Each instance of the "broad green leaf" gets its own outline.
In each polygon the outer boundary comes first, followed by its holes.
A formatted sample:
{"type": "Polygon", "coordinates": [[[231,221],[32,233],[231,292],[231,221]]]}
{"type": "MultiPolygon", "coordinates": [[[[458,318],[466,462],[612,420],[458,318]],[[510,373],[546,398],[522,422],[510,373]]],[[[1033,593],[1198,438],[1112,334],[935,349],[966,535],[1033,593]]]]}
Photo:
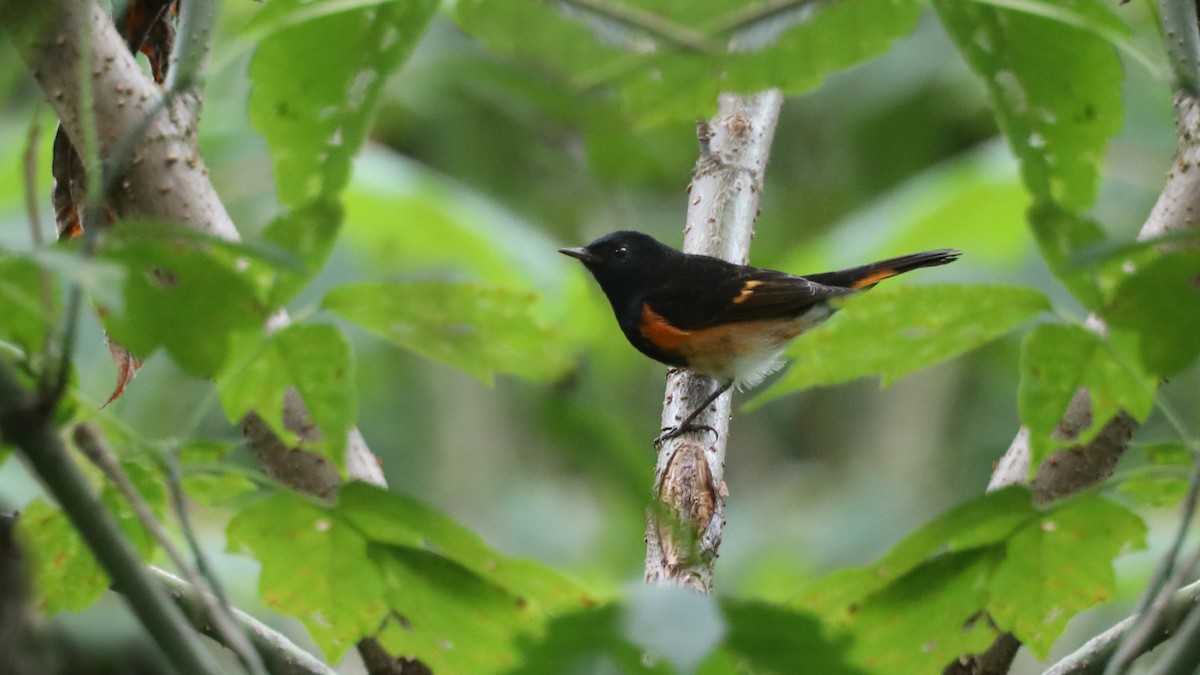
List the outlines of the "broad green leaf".
{"type": "Polygon", "coordinates": [[[1009,540],[1004,560],[991,580],[990,612],[997,624],[1012,632],[1039,658],[1046,658],[1053,643],[1076,613],[1105,601],[1111,597],[1115,584],[1111,561],[1128,546],[1142,547],[1147,527],[1138,517],[1124,507],[1093,494],[1083,494],[1048,512],[1029,524],[1009,540]]]}
{"type": "Polygon", "coordinates": [[[708,116],[715,108],[718,93],[728,91],[748,93],[777,87],[793,94],[815,88],[827,75],[882,54],[894,40],[914,30],[919,16],[918,4],[905,0],[857,0],[781,9],[777,3],[761,2],[736,6],[716,0],[675,3],[632,1],[607,3],[535,2],[528,0],[466,0],[455,5],[460,26],[494,52],[556,68],[578,88],[589,89],[607,85],[617,89],[629,113],[646,125],[708,116]]]}
{"type": "Polygon", "coordinates": [[[113,339],[143,360],[159,347],[164,348],[183,371],[198,377],[211,377],[219,371],[229,353],[231,332],[261,327],[268,315],[268,307],[260,298],[254,279],[224,243],[187,236],[173,239],[156,232],[153,236],[142,236],[142,231],[123,232],[126,222],[107,239],[99,255],[105,260],[124,267],[120,306],[100,306],[106,328],[113,339]]]}
{"type": "Polygon", "coordinates": [[[853,618],[855,611],[850,610],[860,599],[878,591],[927,561],[943,553],[967,551],[1001,544],[1035,514],[1031,495],[1025,487],[1014,487],[992,492],[955,507],[914,531],[876,562],[864,567],[839,570],[819,581],[802,594],[802,604],[828,616],[840,616],[842,620],[853,618]]]}
{"type": "Polygon", "coordinates": [[[851,650],[854,660],[872,672],[893,675],[922,675],[941,672],[946,665],[961,655],[984,651],[997,635],[980,614],[989,599],[989,583],[1004,553],[997,546],[939,555],[911,571],[866,600],[857,609],[852,626],[855,642],[851,650]]]}
{"type": "Polygon", "coordinates": [[[380,643],[392,653],[410,655],[422,661],[435,672],[484,674],[503,672],[518,663],[517,637],[536,633],[542,626],[542,615],[530,604],[448,559],[431,552],[399,547],[376,545],[371,550],[371,558],[378,568],[387,588],[385,599],[404,621],[390,621],[378,636],[380,643]]]}
{"type": "Polygon", "coordinates": [[[561,675],[575,673],[619,672],[634,675],[664,674],[673,672],[666,663],[648,663],[642,658],[643,650],[626,641],[621,629],[621,606],[611,604],[603,607],[560,616],[549,622],[541,639],[522,637],[517,644],[521,649],[521,665],[507,672],[511,675],[561,675]]]}
{"type": "Polygon", "coordinates": [[[246,336],[239,340],[239,358],[217,380],[222,405],[229,419],[235,423],[251,412],[257,412],[282,438],[295,439],[295,434],[284,427],[282,416],[284,396],[289,387],[295,386],[321,435],[320,441],[305,444],[329,456],[337,466],[342,466],[347,436],[356,421],[358,404],[349,342],[337,327],[326,324],[292,324],[265,338],[246,336]]]}
{"type": "Polygon", "coordinates": [[[834,619],[832,625],[855,637],[854,661],[872,671],[898,675],[936,672],[955,657],[987,647],[997,631],[1012,631],[1042,658],[1073,615],[1110,597],[1113,587],[1112,559],[1127,547],[1143,545],[1145,525],[1125,508],[1091,493],[1068,499],[1045,511],[1035,508],[1025,488],[1011,488],[959,506],[916,531],[875,564],[862,568],[840,570],[818,582],[800,598],[800,606],[834,619]],[[996,622],[995,631],[989,626],[984,611],[996,622]]]}
{"type": "MultiPolygon", "coordinates": [[[[101,567],[65,513],[39,499],[32,502],[22,513],[17,525],[16,535],[29,559],[27,568],[31,570],[40,603],[46,613],[51,615],[63,610],[80,611],[92,605],[110,586],[108,575],[101,567]]],[[[100,492],[100,499],[110,516],[114,518],[128,540],[143,558],[149,558],[156,548],[156,544],[142,526],[132,508],[116,488],[106,484],[100,492]]],[[[155,516],[161,516],[166,504],[165,490],[157,477],[135,464],[122,463],[122,467],[155,516]]]]}
{"type": "Polygon", "coordinates": [[[1174,251],[1166,254],[1140,268],[1120,285],[1103,311],[1110,326],[1132,330],[1137,333],[1142,364],[1149,372],[1164,377],[1173,376],[1191,365],[1200,353],[1200,274],[1200,255],[1193,251],[1174,251]]]}
{"type": "Polygon", "coordinates": [[[388,605],[384,596],[387,586],[377,566],[368,558],[368,543],[357,530],[327,511],[297,496],[280,493],[248,506],[230,521],[226,533],[228,547],[231,552],[247,551],[262,564],[259,593],[265,604],[276,611],[300,619],[329,662],[337,662],[361,637],[374,634],[388,615],[388,605]]]}
{"type": "Polygon", "coordinates": [[[34,500],[22,513],[16,530],[18,539],[27,558],[27,569],[31,572],[41,608],[49,616],[64,610],[80,611],[92,605],[109,586],[108,578],[67,518],[62,512],[40,500],[34,500]]]}
{"type": "Polygon", "coordinates": [[[249,106],[250,120],[264,135],[272,153],[280,200],[294,207],[322,198],[335,198],[348,181],[351,160],[365,138],[384,81],[406,58],[438,6],[433,0],[343,4],[337,12],[320,11],[319,3],[296,0],[271,0],[249,28],[267,24],[286,26],[270,32],[259,44],[249,70],[253,86],[249,106]]]}
{"type": "Polygon", "coordinates": [[[41,352],[47,332],[55,327],[46,323],[56,321],[60,303],[53,276],[47,274],[47,283],[51,285],[45,290],[49,294],[51,315],[47,317],[44,308],[41,274],[37,264],[30,259],[8,255],[0,254],[0,318],[0,342],[7,342],[19,347],[27,359],[41,352]]]}
{"type": "MultiPolygon", "coordinates": [[[[984,79],[1003,130],[1022,164],[1022,174],[1036,202],[1055,203],[1074,213],[1090,206],[1095,198],[1099,169],[1108,139],[1122,129],[1120,89],[1123,78],[1122,66],[1111,43],[1097,33],[1031,13],[977,2],[963,3],[935,0],[934,6],[944,26],[970,66],[984,79]],[[1053,68],[1045,68],[1046,63],[1058,64],[1053,68]]],[[[1105,5],[1095,0],[1062,0],[1058,3],[1084,20],[1126,36],[1128,29],[1105,5]]]]}
{"type": "Polygon", "coordinates": [[[1153,403],[1153,380],[1133,373],[1114,353],[1115,347],[1093,333],[1079,326],[1046,324],[1037,327],[1027,337],[1022,348],[1021,371],[1018,400],[1021,421],[1029,429],[1032,458],[1031,472],[1058,447],[1066,442],[1087,443],[1114,414],[1122,410],[1140,421],[1148,415],[1153,403]],[[1053,436],[1073,396],[1080,387],[1086,387],[1090,395],[1092,426],[1070,439],[1058,439],[1053,436]]]}
{"type": "Polygon", "coordinates": [[[425,550],[438,553],[548,614],[595,604],[597,600],[588,595],[577,583],[534,561],[508,558],[494,550],[475,534],[448,516],[403,495],[376,488],[363,483],[352,482],[339,491],[339,515],[359,529],[367,539],[374,543],[425,550]]]}
{"type": "Polygon", "coordinates": [[[848,675],[864,672],[848,663],[847,654],[848,640],[827,638],[817,617],[791,609],[755,601],[729,599],[720,601],[728,625],[723,650],[734,655],[756,673],[770,672],[783,673],[820,673],[824,675],[848,675]]]}
{"type": "Polygon", "coordinates": [[[263,238],[291,253],[301,262],[297,269],[280,269],[276,277],[271,292],[271,303],[273,307],[282,305],[292,298],[304,285],[320,271],[332,250],[342,222],[342,209],[336,202],[316,201],[310,204],[296,208],[272,221],[264,231],[263,238]]]}
{"type": "Polygon", "coordinates": [[[461,368],[489,384],[497,371],[536,380],[548,380],[560,376],[570,365],[568,354],[552,332],[538,324],[533,315],[535,296],[529,293],[465,283],[419,282],[369,282],[342,286],[334,289],[324,298],[323,307],[398,345],[435,360],[461,368]]]}
{"type": "Polygon", "coordinates": [[[960,286],[945,285],[916,287],[885,286],[849,299],[841,316],[834,317],[828,324],[800,338],[787,353],[794,359],[789,371],[767,391],[753,402],[757,404],[795,390],[838,383],[869,375],[879,375],[884,386],[915,370],[946,360],[988,342],[1050,307],[1045,297],[1032,289],[998,286],[960,286]]]}
{"type": "Polygon", "coordinates": [[[1069,269],[1065,262],[1077,249],[1103,238],[1098,224],[1077,215],[1093,204],[1107,141],[1122,128],[1121,85],[1123,79],[1122,66],[1111,42],[1103,34],[1125,36],[1129,30],[1098,0],[1064,0],[1054,3],[1079,20],[1076,24],[1065,23],[1042,15],[980,2],[935,1],[933,5],[947,31],[972,69],[984,80],[1001,127],[1021,164],[1023,178],[1034,202],[1029,218],[1050,268],[1090,307],[1098,300],[1092,283],[1086,275],[1069,269]]]}

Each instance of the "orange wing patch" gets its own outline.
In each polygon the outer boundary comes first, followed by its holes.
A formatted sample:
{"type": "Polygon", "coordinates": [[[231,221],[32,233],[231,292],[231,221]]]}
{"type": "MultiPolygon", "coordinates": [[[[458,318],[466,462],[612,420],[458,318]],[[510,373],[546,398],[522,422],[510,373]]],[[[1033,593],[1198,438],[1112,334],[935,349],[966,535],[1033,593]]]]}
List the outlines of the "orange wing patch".
{"type": "Polygon", "coordinates": [[[740,304],[749,298],[753,293],[754,289],[762,285],[763,282],[756,280],[748,280],[739,294],[731,301],[735,304],[740,304]]]}
{"type": "Polygon", "coordinates": [[[898,270],[892,269],[883,269],[874,272],[862,278],[855,281],[851,284],[851,288],[860,289],[870,287],[883,280],[899,274],[898,270]]]}
{"type": "Polygon", "coordinates": [[[680,329],[672,325],[660,315],[650,308],[647,304],[643,303],[639,329],[643,336],[661,350],[677,352],[687,341],[692,332],[680,329]]]}

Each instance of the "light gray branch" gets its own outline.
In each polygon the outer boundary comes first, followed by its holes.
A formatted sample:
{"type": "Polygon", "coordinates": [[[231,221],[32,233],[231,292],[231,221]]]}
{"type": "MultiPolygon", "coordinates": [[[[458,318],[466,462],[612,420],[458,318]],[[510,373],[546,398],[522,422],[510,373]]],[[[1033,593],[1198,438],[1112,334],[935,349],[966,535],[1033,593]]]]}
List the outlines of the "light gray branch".
{"type": "MultiPolygon", "coordinates": [[[[334,670],[312,655],[296,646],[291,640],[240,610],[230,609],[234,618],[246,633],[272,675],[337,675],[334,670]]],[[[191,617],[197,630],[224,644],[222,637],[205,618],[203,607],[208,604],[192,585],[164,570],[151,566],[150,571],[167,589],[171,597],[187,616],[191,617]]]]}
{"type": "MultiPolygon", "coordinates": [[[[712,573],[722,535],[724,499],[727,492],[723,476],[732,394],[726,393],[694,422],[716,430],[685,433],[660,444],[655,472],[655,497],[659,508],[648,517],[645,582],[678,584],[704,592],[711,591],[712,573]]],[[[705,254],[740,263],[746,262],[769,152],[782,102],[779,91],[770,90],[750,97],[721,94],[719,112],[711,121],[697,125],[702,150],[693,173],[685,228],[684,251],[705,254]]],[[[716,384],[709,378],[678,370],[669,372],[662,417],[663,428],[674,427],[700,401],[705,400],[716,384]]]]}

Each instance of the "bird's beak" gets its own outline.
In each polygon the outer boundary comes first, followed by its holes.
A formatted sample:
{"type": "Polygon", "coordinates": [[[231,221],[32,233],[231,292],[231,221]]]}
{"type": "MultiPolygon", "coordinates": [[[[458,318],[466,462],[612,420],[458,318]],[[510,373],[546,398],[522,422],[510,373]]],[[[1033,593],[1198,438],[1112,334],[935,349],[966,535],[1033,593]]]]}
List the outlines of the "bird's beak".
{"type": "Polygon", "coordinates": [[[575,247],[573,248],[563,248],[559,249],[559,252],[565,255],[578,259],[586,264],[587,263],[595,262],[599,259],[584,247],[575,247]]]}

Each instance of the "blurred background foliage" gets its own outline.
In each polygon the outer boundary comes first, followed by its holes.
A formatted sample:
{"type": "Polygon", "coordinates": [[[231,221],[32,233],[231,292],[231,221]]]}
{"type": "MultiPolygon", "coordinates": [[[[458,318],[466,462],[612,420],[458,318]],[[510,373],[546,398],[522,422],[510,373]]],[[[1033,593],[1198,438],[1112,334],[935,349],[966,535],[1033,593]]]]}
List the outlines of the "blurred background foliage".
{"type": "MultiPolygon", "coordinates": [[[[347,324],[357,373],[358,423],[393,488],[443,510],[505,554],[539,559],[610,595],[641,581],[644,524],[664,370],[640,356],[622,339],[603,297],[575,262],[555,253],[616,229],[640,229],[676,246],[681,240],[687,183],[697,152],[693,119],[711,113],[718,82],[697,101],[648,96],[635,78],[620,87],[584,86],[596,56],[582,49],[550,67],[534,35],[522,48],[462,32],[490,20],[487,4],[459,0],[460,26],[450,12],[438,13],[400,71],[378,84],[379,109],[341,195],[346,220],[329,264],[288,306],[294,315],[333,318],[325,292],[345,282],[443,281],[488,283],[530,294],[532,316],[556,336],[543,360],[517,378],[393,348],[386,340],[347,324]]],[[[876,59],[829,75],[796,72],[811,90],[788,98],[776,134],[751,256],[752,263],[799,273],[823,271],[927,247],[963,249],[961,262],[891,283],[986,282],[1036,287],[1074,316],[1086,313],[1048,272],[1024,218],[1030,201],[979,79],[971,73],[931,10],[912,7],[913,30],[894,43],[879,39],[876,59]]],[[[884,390],[871,378],[780,397],[733,419],[727,473],[727,524],[715,585],[724,594],[779,599],[826,570],[872,561],[923,521],[981,492],[1017,428],[1019,331],[952,361],[909,375],[884,390]]],[[[278,3],[223,2],[220,31],[207,82],[200,141],[213,181],[246,240],[256,243],[283,205],[303,201],[277,191],[269,145],[254,127],[249,65],[264,13],[278,3]]],[[[1132,30],[1123,54],[1122,127],[1107,149],[1092,217],[1118,242],[1133,238],[1158,194],[1175,148],[1172,111],[1151,3],[1134,2],[1118,10],[1132,30]],[[1149,66],[1130,53],[1154,55],[1149,66]]],[[[150,359],[126,395],[101,412],[116,376],[95,317],[88,314],[77,360],[78,405],[104,421],[148,439],[201,438],[236,446],[241,439],[216,402],[211,383],[188,376],[160,352],[150,359]]],[[[43,222],[50,211],[49,149],[54,120],[4,35],[0,35],[0,247],[24,251],[31,245],[22,192],[22,156],[32,119],[41,125],[38,189],[43,222]]],[[[108,598],[87,612],[55,619],[81,641],[106,645],[119,604],[108,598]]],[[[40,491],[17,461],[0,467],[0,509],[22,508],[40,491]]],[[[242,606],[253,606],[256,565],[235,555],[220,558],[242,606]]],[[[1200,380],[1192,367],[1162,393],[1181,410],[1197,411],[1200,380]]],[[[1056,651],[1066,650],[1123,611],[1108,605],[1090,620],[1077,621],[1056,651]]],[[[1123,558],[1122,592],[1137,593],[1152,558],[1142,553],[1123,558]]],[[[225,511],[201,510],[207,542],[222,551],[225,511]]],[[[314,44],[311,68],[338,58],[335,44],[314,44]]],[[[1172,438],[1155,414],[1138,439],[1172,438]]],[[[1171,514],[1146,510],[1151,526],[1171,514]]],[[[564,14],[582,32],[587,24],[564,14]]]]}

